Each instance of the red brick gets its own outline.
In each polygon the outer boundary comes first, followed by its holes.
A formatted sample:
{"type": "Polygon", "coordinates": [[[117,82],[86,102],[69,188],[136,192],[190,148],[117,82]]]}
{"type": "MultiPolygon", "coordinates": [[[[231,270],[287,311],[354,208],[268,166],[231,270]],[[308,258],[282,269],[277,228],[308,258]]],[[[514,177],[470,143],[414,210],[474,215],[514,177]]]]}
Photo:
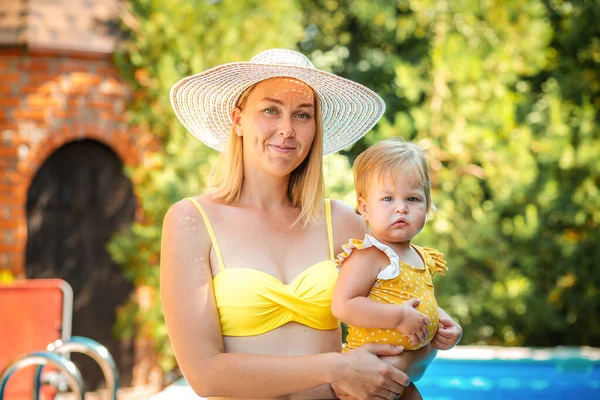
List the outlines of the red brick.
{"type": "Polygon", "coordinates": [[[75,123],[72,132],[76,132],[77,135],[82,134],[86,135],[89,134],[100,131],[99,126],[97,123],[84,122],[75,123]]]}
{"type": "Polygon", "coordinates": [[[18,155],[18,152],[16,147],[10,147],[8,148],[4,147],[0,147],[0,157],[9,157],[13,156],[14,157],[18,155]]]}
{"type": "Polygon", "coordinates": [[[65,73],[76,72],[86,71],[88,70],[88,66],[81,64],[61,64],[57,66],[56,71],[59,72],[65,73]]]}
{"type": "MultiPolygon", "coordinates": [[[[1,162],[0,160],[0,167],[3,169],[12,169],[14,170],[17,163],[15,162],[14,162],[10,164],[3,162],[6,160],[2,160],[1,162]]],[[[18,178],[15,178],[15,180],[16,182],[18,178]]],[[[12,194],[11,195],[12,197],[12,194]]]]}
{"type": "Polygon", "coordinates": [[[16,204],[10,207],[10,214],[12,218],[15,218],[22,219],[26,217],[26,210],[23,210],[22,203],[20,204],[16,204]]]}
{"type": "Polygon", "coordinates": [[[49,66],[47,62],[27,60],[20,67],[21,70],[26,71],[47,71],[49,70],[49,66]]]}
{"type": "Polygon", "coordinates": [[[126,92],[126,88],[121,82],[114,78],[110,77],[103,82],[100,86],[99,92],[104,95],[111,96],[123,96],[126,92]]]}
{"type": "Polygon", "coordinates": [[[8,96],[8,95],[13,93],[14,91],[12,85],[6,85],[0,84],[0,94],[2,94],[4,96],[8,96]]]}
{"type": "Polygon", "coordinates": [[[111,121],[123,122],[127,121],[126,115],[123,113],[116,113],[104,111],[100,113],[100,118],[104,120],[111,121]]]}
{"type": "Polygon", "coordinates": [[[90,90],[90,86],[66,86],[68,87],[61,88],[61,92],[67,94],[71,95],[84,94],[89,94],[90,90]]]}
{"type": "Polygon", "coordinates": [[[81,101],[82,97],[78,96],[68,96],[66,102],[68,108],[78,108],[85,104],[85,101],[81,101]]]}
{"type": "MultiPolygon", "coordinates": [[[[23,250],[22,247],[22,246],[14,244],[7,245],[5,244],[0,244],[0,253],[14,252],[15,253],[23,250]]],[[[0,220],[0,227],[2,227],[2,223],[0,220]]]]}
{"type": "Polygon", "coordinates": [[[56,66],[56,72],[75,72],[80,71],[85,72],[89,71],[91,64],[90,62],[81,61],[69,59],[64,61],[56,66]]]}
{"type": "Polygon", "coordinates": [[[60,101],[50,96],[44,95],[32,95],[27,97],[27,104],[34,107],[53,107],[60,106],[60,101]]]}
{"type": "Polygon", "coordinates": [[[20,99],[17,97],[0,97],[0,106],[18,106],[20,102],[20,99]]]}
{"type": "MultiPolygon", "coordinates": [[[[22,223],[14,219],[6,219],[0,218],[0,229],[5,228],[17,228],[23,225],[22,224],[22,223]]],[[[15,251],[16,252],[20,251],[21,250],[17,247],[13,246],[8,247],[8,248],[0,246],[0,253],[15,251]]]]}
{"type": "Polygon", "coordinates": [[[0,57],[9,56],[21,56],[25,55],[26,51],[24,49],[6,48],[1,50],[0,51],[0,57]]]}
{"type": "Polygon", "coordinates": [[[1,77],[2,82],[19,82],[21,79],[23,75],[18,73],[3,73],[1,77]]]}
{"type": "Polygon", "coordinates": [[[0,170],[0,180],[8,180],[12,179],[15,174],[13,173],[15,172],[4,170],[0,170]]]}
{"type": "Polygon", "coordinates": [[[29,145],[31,144],[31,140],[28,136],[12,135],[12,137],[10,140],[10,141],[13,145],[17,146],[22,144],[29,145]]]}
{"type": "Polygon", "coordinates": [[[25,94],[31,94],[35,93],[46,94],[52,93],[54,90],[58,85],[58,83],[54,82],[50,82],[42,85],[25,85],[20,87],[19,91],[25,94]]]}
{"type": "Polygon", "coordinates": [[[94,108],[111,111],[114,109],[114,103],[106,101],[90,101],[86,104],[91,108],[94,108]]]}
{"type": "Polygon", "coordinates": [[[28,84],[33,85],[38,85],[43,84],[47,82],[59,82],[63,75],[59,74],[39,73],[35,73],[37,74],[33,74],[29,75],[28,84]]]}
{"type": "Polygon", "coordinates": [[[120,73],[117,67],[113,66],[109,66],[105,67],[101,67],[96,69],[97,72],[102,74],[105,75],[113,75],[116,77],[120,76],[120,73]]]}
{"type": "Polygon", "coordinates": [[[77,113],[69,112],[71,111],[60,110],[56,110],[52,112],[52,116],[59,119],[65,119],[71,117],[71,118],[75,118],[77,115],[77,113]]]}
{"type": "Polygon", "coordinates": [[[25,258],[25,245],[23,242],[20,246],[16,246],[21,249],[16,252],[11,253],[7,253],[9,259],[9,263],[11,266],[13,274],[24,274],[24,271],[20,271],[23,269],[25,258]]]}
{"type": "Polygon", "coordinates": [[[70,80],[73,85],[80,86],[90,86],[97,85],[103,80],[97,75],[84,72],[75,72],[70,74],[70,80]]]}
{"type": "Polygon", "coordinates": [[[12,130],[16,131],[19,129],[18,124],[17,124],[13,122],[4,122],[0,121],[0,131],[7,130],[12,130]]]}
{"type": "Polygon", "coordinates": [[[13,113],[15,119],[22,119],[40,121],[45,121],[47,115],[46,111],[42,110],[18,110],[13,113]]]}

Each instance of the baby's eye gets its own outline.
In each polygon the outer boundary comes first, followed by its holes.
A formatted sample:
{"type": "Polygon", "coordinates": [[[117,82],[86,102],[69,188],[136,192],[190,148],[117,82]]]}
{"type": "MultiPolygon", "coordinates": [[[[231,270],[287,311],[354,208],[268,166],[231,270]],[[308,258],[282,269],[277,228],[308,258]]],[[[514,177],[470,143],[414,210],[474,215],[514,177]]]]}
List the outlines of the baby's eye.
{"type": "Polygon", "coordinates": [[[391,196],[387,196],[382,199],[385,202],[389,202],[393,200],[391,196]]]}
{"type": "Polygon", "coordinates": [[[408,197],[408,201],[411,202],[416,202],[420,200],[418,197],[410,196],[412,197],[408,197]]]}

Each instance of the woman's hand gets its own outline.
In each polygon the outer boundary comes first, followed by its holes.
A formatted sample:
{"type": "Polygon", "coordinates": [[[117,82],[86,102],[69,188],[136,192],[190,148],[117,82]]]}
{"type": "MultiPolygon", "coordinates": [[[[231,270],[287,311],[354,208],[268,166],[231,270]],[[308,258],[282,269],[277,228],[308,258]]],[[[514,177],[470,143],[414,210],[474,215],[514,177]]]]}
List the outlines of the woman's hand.
{"type": "Polygon", "coordinates": [[[387,356],[381,357],[382,360],[392,365],[398,369],[405,372],[408,376],[411,382],[417,382],[422,376],[431,362],[435,357],[438,351],[430,343],[418,350],[406,351],[399,355],[395,356],[387,356]]]}
{"type": "Polygon", "coordinates": [[[436,334],[430,343],[437,349],[442,350],[448,350],[455,346],[460,340],[462,336],[462,328],[455,321],[451,319],[445,311],[439,308],[439,325],[436,334]]]}
{"type": "Polygon", "coordinates": [[[406,386],[410,385],[410,380],[406,374],[389,363],[383,361],[378,357],[389,356],[396,356],[403,352],[403,348],[390,345],[380,345],[370,343],[355,349],[341,354],[344,361],[343,365],[338,369],[334,380],[331,385],[337,396],[344,399],[366,399],[375,398],[392,399],[406,386]]]}

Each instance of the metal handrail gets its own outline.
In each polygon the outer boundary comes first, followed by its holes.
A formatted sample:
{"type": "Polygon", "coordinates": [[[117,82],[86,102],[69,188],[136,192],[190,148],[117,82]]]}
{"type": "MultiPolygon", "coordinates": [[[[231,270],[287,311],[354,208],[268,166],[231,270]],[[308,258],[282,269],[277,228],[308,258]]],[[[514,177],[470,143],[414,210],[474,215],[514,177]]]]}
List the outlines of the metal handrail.
{"type": "MultiPolygon", "coordinates": [[[[117,391],[119,387],[119,376],[115,361],[106,347],[91,339],[83,337],[75,336],[67,341],[58,340],[46,346],[48,351],[62,355],[74,352],[85,354],[95,360],[101,368],[106,382],[108,392],[111,400],[117,400],[117,391]]],[[[35,388],[34,400],[39,400],[40,379],[43,366],[39,366],[34,377],[35,388]]]]}
{"type": "Polygon", "coordinates": [[[77,399],[84,400],[85,390],[84,382],[78,369],[72,362],[57,354],[49,352],[33,352],[19,357],[12,362],[4,369],[0,375],[0,400],[4,399],[4,394],[8,380],[12,374],[22,368],[33,365],[40,365],[42,369],[44,365],[52,365],[65,374],[70,385],[77,399]]]}

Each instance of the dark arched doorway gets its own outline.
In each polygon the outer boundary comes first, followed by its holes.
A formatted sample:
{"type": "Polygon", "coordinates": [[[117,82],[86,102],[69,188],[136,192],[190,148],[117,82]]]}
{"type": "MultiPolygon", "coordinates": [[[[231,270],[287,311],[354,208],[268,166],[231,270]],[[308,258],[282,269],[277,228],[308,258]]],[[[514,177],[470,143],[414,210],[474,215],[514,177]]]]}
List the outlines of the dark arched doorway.
{"type": "MultiPolygon", "coordinates": [[[[51,155],[38,171],[28,191],[27,206],[27,223],[28,231],[25,269],[27,278],[62,278],[72,286],[74,295],[72,335],[89,337],[105,345],[115,358],[123,384],[130,383],[133,363],[133,344],[119,342],[112,332],[115,321],[116,308],[126,300],[132,289],[132,285],[124,279],[121,269],[111,261],[105,246],[114,233],[129,226],[134,220],[135,200],[130,180],[123,173],[123,164],[111,149],[95,141],[81,140],[64,145],[51,155]]],[[[87,357],[75,354],[72,359],[80,368],[88,389],[95,389],[103,380],[100,368],[87,357]]]]}

